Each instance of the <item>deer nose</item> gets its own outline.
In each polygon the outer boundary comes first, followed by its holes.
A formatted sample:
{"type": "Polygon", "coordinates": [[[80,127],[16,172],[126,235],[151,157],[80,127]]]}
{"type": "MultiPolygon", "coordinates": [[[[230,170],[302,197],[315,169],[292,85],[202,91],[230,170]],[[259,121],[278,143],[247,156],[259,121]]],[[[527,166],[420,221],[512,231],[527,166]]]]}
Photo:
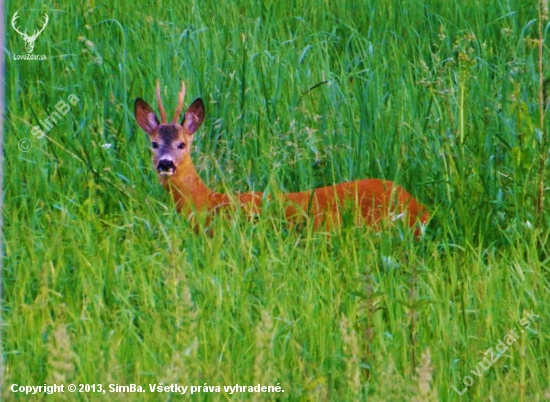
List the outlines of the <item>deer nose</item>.
{"type": "Polygon", "coordinates": [[[157,168],[160,173],[168,173],[172,174],[176,168],[172,160],[167,159],[163,159],[158,162],[157,168]]]}

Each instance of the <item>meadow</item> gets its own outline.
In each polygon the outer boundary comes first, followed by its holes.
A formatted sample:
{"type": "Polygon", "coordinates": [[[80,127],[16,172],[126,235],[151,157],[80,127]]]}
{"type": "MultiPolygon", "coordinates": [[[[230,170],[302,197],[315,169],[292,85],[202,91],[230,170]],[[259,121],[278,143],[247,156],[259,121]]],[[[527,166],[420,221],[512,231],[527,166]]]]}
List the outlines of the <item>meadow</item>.
{"type": "Polygon", "coordinates": [[[540,187],[548,195],[548,134],[540,119],[542,93],[538,46],[540,15],[536,1],[498,0],[307,1],[219,2],[145,1],[136,6],[120,1],[31,1],[6,3],[6,66],[3,205],[2,332],[2,396],[4,400],[132,400],[449,401],[541,401],[550,399],[550,271],[548,199],[540,205],[540,187]],[[396,181],[430,209],[432,218],[424,237],[417,239],[399,225],[379,232],[346,224],[332,233],[314,232],[310,226],[289,229],[276,202],[268,203],[254,222],[239,212],[213,220],[214,236],[194,232],[159,184],[150,160],[150,142],[134,121],[134,98],[141,97],[153,106],[155,81],[160,79],[168,115],[172,113],[182,78],[187,84],[186,105],[199,96],[206,102],[206,119],[194,140],[194,162],[205,183],[217,191],[230,193],[251,191],[290,192],[369,177],[396,181]],[[11,385],[100,384],[106,391],[30,396],[12,392],[11,385]],[[21,29],[36,30],[47,13],[50,22],[37,39],[33,54],[46,55],[46,60],[15,60],[14,54],[25,54],[24,42],[9,24],[18,10],[21,29]],[[285,393],[224,392],[223,385],[279,385],[285,393]],[[201,386],[194,395],[150,391],[149,384],[201,386]],[[40,123],[53,114],[61,101],[71,108],[49,129],[40,123]],[[144,386],[144,393],[109,393],[109,384],[144,386]]]}

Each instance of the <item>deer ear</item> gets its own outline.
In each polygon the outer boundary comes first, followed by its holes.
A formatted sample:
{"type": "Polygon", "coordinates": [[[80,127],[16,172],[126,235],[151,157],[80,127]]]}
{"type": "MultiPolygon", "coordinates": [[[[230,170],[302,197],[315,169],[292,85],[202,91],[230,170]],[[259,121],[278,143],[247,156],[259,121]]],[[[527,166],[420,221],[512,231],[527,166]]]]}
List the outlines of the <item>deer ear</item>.
{"type": "Polygon", "coordinates": [[[200,127],[204,120],[205,112],[204,105],[202,99],[199,98],[194,101],[186,112],[183,120],[181,126],[186,130],[189,135],[192,135],[200,127]]]}
{"type": "Polygon", "coordinates": [[[135,102],[135,107],[134,112],[136,120],[138,124],[147,134],[152,135],[152,134],[158,126],[159,122],[154,112],[150,106],[146,102],[139,98],[137,98],[135,102]]]}

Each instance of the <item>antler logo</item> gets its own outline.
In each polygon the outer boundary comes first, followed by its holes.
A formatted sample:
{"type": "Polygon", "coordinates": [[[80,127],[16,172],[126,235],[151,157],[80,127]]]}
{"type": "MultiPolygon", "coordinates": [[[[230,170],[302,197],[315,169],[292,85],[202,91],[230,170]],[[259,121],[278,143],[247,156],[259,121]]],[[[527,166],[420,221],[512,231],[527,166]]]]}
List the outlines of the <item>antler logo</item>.
{"type": "Polygon", "coordinates": [[[16,21],[19,17],[17,11],[14,15],[11,22],[13,28],[17,33],[21,35],[21,36],[25,42],[25,46],[27,53],[31,54],[34,48],[35,42],[40,34],[45,28],[48,23],[49,19],[46,13],[44,17],[44,22],[42,27],[39,31],[35,30],[31,36],[27,35],[27,31],[21,32],[16,25],[16,21]]]}

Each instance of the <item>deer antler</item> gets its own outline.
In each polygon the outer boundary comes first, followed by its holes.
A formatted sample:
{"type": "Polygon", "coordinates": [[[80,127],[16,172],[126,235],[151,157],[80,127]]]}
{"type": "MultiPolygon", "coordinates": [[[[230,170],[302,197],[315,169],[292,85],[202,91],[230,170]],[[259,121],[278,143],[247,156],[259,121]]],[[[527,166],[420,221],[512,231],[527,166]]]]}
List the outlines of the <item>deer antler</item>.
{"type": "Polygon", "coordinates": [[[48,23],[49,19],[48,15],[46,13],[44,17],[44,22],[43,26],[38,32],[35,30],[32,36],[32,38],[37,38],[39,34],[43,31],[48,23]]]}
{"type": "Polygon", "coordinates": [[[172,124],[176,124],[178,121],[178,119],[182,109],[186,90],[185,85],[183,79],[181,82],[181,89],[179,94],[177,107],[173,118],[172,124]]]}
{"type": "Polygon", "coordinates": [[[158,106],[161,116],[161,123],[165,124],[166,123],[167,123],[165,110],[164,109],[163,104],[162,106],[160,87],[160,81],[158,80],[157,79],[156,94],[158,106]]]}
{"type": "Polygon", "coordinates": [[[18,10],[14,15],[11,22],[13,29],[19,34],[24,37],[26,37],[26,29],[24,33],[23,33],[17,28],[15,24],[17,19],[19,18],[18,14],[18,10]]]}
{"type": "Polygon", "coordinates": [[[25,32],[21,32],[16,25],[16,21],[19,17],[18,12],[18,10],[14,15],[11,22],[12,24],[13,29],[22,36],[25,40],[31,40],[29,41],[36,40],[36,39],[43,31],[47,25],[49,21],[49,18],[47,14],[44,15],[44,23],[41,29],[37,31],[36,29],[30,37],[26,33],[26,29],[25,32]]]}

